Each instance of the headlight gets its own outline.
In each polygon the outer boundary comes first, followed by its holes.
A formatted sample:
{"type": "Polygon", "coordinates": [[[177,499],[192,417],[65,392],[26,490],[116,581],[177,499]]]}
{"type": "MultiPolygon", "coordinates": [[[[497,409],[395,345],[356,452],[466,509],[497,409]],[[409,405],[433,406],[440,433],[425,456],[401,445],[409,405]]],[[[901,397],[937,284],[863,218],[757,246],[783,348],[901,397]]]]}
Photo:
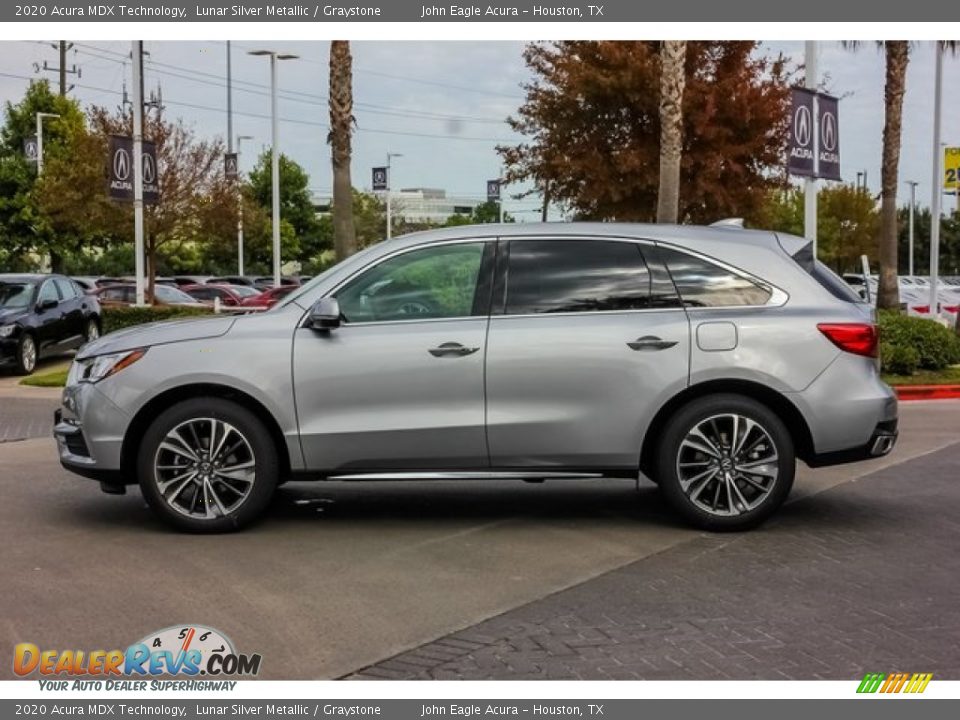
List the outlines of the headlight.
{"type": "Polygon", "coordinates": [[[117,353],[101,355],[81,360],[74,361],[68,375],[68,385],[83,382],[95,383],[117,373],[141,359],[147,351],[143,348],[117,353]]]}
{"type": "Polygon", "coordinates": [[[4,338],[8,337],[13,334],[16,328],[16,324],[10,324],[6,325],[0,326],[0,338],[4,338]]]}

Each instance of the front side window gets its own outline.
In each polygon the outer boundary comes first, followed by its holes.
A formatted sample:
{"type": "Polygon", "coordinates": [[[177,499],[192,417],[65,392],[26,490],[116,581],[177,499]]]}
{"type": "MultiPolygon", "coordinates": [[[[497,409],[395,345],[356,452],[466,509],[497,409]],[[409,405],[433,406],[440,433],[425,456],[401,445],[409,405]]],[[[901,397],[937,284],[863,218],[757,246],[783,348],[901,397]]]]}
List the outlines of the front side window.
{"type": "Polygon", "coordinates": [[[505,314],[536,314],[647,309],[651,307],[651,275],[638,244],[628,242],[590,240],[513,240],[510,247],[505,314]]]}
{"type": "Polygon", "coordinates": [[[660,251],[685,306],[696,307],[756,306],[766,304],[772,296],[772,289],[735,272],[698,257],[660,246],[660,251]]]}
{"type": "Polygon", "coordinates": [[[53,279],[59,289],[60,295],[65,301],[77,297],[77,293],[74,284],[67,279],[58,277],[53,279]]]}
{"type": "Polygon", "coordinates": [[[390,258],[374,266],[346,284],[336,294],[344,320],[349,323],[466,317],[487,313],[484,298],[478,297],[478,282],[486,243],[478,242],[436,246],[408,252],[390,258]]]}

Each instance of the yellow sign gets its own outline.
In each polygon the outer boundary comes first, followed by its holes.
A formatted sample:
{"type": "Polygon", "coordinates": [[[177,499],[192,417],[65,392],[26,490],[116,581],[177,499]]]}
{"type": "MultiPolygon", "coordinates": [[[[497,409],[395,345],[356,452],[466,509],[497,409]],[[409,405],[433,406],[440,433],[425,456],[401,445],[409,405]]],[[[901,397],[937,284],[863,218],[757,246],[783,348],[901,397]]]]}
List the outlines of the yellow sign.
{"type": "Polygon", "coordinates": [[[944,165],[943,190],[956,193],[960,186],[960,147],[944,147],[944,165]]]}

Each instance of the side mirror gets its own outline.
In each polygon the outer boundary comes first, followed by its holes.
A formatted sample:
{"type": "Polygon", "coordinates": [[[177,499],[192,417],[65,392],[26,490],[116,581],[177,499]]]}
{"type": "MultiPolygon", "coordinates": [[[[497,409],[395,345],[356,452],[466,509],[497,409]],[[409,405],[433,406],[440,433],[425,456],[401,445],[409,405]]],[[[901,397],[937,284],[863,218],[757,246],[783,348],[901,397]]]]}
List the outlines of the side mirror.
{"type": "Polygon", "coordinates": [[[42,301],[38,303],[37,308],[38,311],[43,311],[55,308],[59,305],[58,301],[54,299],[48,299],[42,301]]]}
{"type": "Polygon", "coordinates": [[[309,312],[308,319],[310,327],[317,329],[332,329],[341,326],[341,314],[338,300],[333,297],[324,297],[317,301],[311,308],[309,312]]]}

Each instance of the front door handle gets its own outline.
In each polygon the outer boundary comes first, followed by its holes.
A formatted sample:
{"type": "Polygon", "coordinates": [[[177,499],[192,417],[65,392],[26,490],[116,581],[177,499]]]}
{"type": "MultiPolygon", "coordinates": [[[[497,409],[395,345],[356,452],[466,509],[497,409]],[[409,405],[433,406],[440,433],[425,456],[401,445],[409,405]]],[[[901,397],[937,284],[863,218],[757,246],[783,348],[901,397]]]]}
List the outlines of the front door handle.
{"type": "Polygon", "coordinates": [[[479,347],[467,347],[455,342],[446,342],[435,348],[430,349],[428,352],[435,357],[443,357],[447,356],[460,357],[469,355],[478,351],[479,347]]]}
{"type": "Polygon", "coordinates": [[[634,351],[656,351],[670,348],[677,345],[677,341],[667,341],[655,336],[643,336],[634,341],[626,343],[634,351]]]}

